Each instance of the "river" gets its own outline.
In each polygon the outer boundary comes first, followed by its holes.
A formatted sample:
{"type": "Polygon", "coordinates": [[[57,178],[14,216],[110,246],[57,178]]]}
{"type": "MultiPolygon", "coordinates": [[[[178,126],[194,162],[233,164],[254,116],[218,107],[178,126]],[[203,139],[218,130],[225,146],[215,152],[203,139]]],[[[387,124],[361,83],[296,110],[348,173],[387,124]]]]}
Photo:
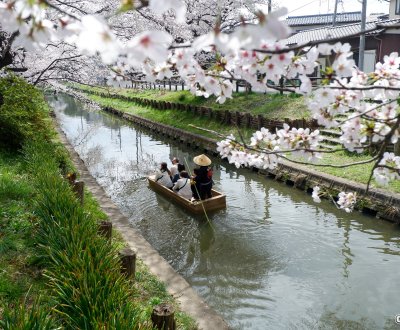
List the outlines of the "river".
{"type": "Polygon", "coordinates": [[[192,158],[200,153],[166,137],[154,134],[109,114],[91,110],[69,96],[60,94],[57,98],[49,99],[60,125],[92,174],[119,207],[129,218],[131,223],[173,267],[179,273],[183,276],[209,305],[222,315],[233,329],[400,329],[395,323],[395,316],[400,313],[399,295],[400,291],[400,226],[355,212],[347,214],[326,201],[315,205],[310,195],[245,169],[237,169],[213,156],[215,187],[227,195],[227,209],[210,215],[208,221],[202,216],[191,215],[149,189],[146,178],[162,161],[168,161],[175,156],[193,166],[192,158]]]}

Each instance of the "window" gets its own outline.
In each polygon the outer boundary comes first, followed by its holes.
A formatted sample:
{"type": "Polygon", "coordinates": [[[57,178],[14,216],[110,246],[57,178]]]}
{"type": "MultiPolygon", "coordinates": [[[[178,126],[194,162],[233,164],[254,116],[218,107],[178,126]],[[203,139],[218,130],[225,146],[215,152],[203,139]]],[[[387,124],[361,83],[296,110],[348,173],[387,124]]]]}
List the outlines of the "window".
{"type": "Polygon", "coordinates": [[[395,13],[396,15],[400,15],[400,0],[396,0],[395,5],[395,13]]]}

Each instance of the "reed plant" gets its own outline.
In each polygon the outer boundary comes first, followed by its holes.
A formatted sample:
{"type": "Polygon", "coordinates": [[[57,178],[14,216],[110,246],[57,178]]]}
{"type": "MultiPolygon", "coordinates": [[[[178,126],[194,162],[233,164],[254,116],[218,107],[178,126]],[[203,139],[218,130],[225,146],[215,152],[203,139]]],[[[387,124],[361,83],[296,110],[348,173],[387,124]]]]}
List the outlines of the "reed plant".
{"type": "Polygon", "coordinates": [[[97,235],[96,219],[90,213],[86,212],[74,195],[69,185],[62,177],[51,153],[42,146],[27,149],[27,158],[32,176],[37,178],[34,184],[38,193],[35,203],[35,213],[41,219],[35,240],[40,248],[41,264],[46,266],[45,275],[57,301],[56,311],[66,327],[76,329],[134,329],[139,327],[136,308],[130,297],[134,296],[131,285],[120,273],[120,265],[115,248],[105,239],[97,235]],[[46,166],[37,166],[39,161],[46,166]]]}
{"type": "Polygon", "coordinates": [[[6,330],[54,330],[61,329],[60,325],[51,315],[51,311],[43,306],[39,297],[29,308],[27,306],[29,302],[25,301],[13,309],[6,309],[3,314],[0,320],[0,328],[6,330]]]}

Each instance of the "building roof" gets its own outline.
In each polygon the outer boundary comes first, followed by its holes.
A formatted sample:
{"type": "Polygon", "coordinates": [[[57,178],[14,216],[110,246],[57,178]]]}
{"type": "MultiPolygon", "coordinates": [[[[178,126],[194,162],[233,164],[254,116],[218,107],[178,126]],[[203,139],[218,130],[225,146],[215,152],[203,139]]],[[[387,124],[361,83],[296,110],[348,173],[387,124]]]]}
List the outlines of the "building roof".
{"type": "MultiPolygon", "coordinates": [[[[330,39],[342,38],[346,38],[355,34],[359,33],[361,30],[361,23],[355,23],[351,24],[337,26],[330,26],[319,28],[301,31],[289,37],[286,41],[286,45],[290,45],[299,44],[297,45],[305,44],[311,41],[325,41],[329,42],[330,39]]],[[[383,21],[379,20],[371,22],[366,22],[366,30],[377,28],[373,31],[366,34],[368,35],[376,35],[382,32],[384,29],[378,27],[378,25],[388,27],[400,24],[400,19],[394,19],[383,21]]]]}
{"type": "MultiPolygon", "coordinates": [[[[293,27],[297,26],[314,25],[325,25],[332,24],[334,14],[321,14],[317,15],[313,15],[297,16],[287,17],[286,21],[289,26],[293,27]]],[[[345,12],[343,13],[337,13],[336,18],[336,23],[346,23],[361,22],[361,12],[345,12]]]]}

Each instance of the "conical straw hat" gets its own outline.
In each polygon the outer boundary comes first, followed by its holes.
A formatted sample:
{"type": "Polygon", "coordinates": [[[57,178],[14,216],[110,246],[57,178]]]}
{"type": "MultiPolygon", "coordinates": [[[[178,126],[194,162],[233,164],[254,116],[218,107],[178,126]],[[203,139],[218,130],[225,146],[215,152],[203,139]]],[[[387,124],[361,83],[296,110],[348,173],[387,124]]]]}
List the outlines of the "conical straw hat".
{"type": "Polygon", "coordinates": [[[193,158],[194,163],[200,166],[207,166],[211,164],[211,161],[206,155],[202,154],[193,158]]]}

